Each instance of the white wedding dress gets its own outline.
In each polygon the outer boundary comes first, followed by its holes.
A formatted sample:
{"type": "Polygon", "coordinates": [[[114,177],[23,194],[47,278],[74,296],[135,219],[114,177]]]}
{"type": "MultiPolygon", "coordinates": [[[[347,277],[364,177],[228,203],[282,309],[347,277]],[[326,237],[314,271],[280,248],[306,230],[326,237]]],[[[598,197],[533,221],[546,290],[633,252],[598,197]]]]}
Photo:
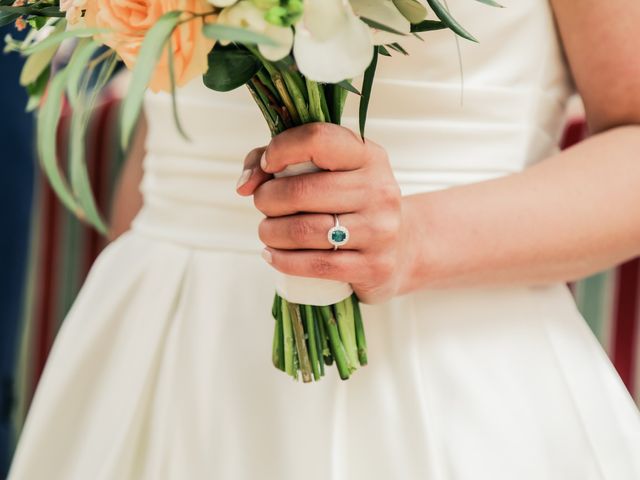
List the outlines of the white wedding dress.
{"type": "MultiPolygon", "coordinates": [[[[143,208],[130,231],[103,251],[58,335],[32,405],[9,476],[10,480],[202,480],[394,480],[640,480],[640,415],[614,369],[578,311],[565,284],[526,287],[423,290],[381,304],[363,306],[371,363],[343,383],[333,369],[320,383],[298,384],[271,365],[273,270],[261,259],[257,228],[260,217],[251,200],[234,193],[245,153],[269,140],[264,122],[245,88],[224,95],[208,91],[197,80],[178,93],[182,117],[192,142],[182,140],[174,127],[168,95],[149,95],[146,105],[149,122],[143,208]]],[[[455,37],[448,30],[426,34],[424,43],[412,38],[403,43],[411,56],[381,57],[368,123],[368,136],[385,146],[404,194],[434,190],[511,174],[547,157],[556,148],[571,83],[548,3],[542,0],[509,0],[505,9],[493,9],[472,0],[449,0],[454,15],[478,37],[480,44],[460,40],[464,78],[463,99],[455,37]]],[[[355,126],[356,97],[348,105],[346,125],[355,126]]]]}

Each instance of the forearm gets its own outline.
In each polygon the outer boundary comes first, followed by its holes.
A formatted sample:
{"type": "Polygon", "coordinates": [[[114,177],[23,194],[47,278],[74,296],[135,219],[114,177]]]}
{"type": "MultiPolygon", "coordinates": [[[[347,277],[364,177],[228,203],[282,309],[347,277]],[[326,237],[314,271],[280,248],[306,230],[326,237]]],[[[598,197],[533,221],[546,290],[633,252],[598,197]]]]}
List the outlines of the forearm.
{"type": "Polygon", "coordinates": [[[518,284],[538,284],[576,279],[606,268],[640,253],[640,126],[617,128],[601,133],[522,172],[493,180],[439,191],[408,196],[403,198],[403,211],[411,232],[409,269],[406,273],[402,292],[425,288],[518,284]]]}

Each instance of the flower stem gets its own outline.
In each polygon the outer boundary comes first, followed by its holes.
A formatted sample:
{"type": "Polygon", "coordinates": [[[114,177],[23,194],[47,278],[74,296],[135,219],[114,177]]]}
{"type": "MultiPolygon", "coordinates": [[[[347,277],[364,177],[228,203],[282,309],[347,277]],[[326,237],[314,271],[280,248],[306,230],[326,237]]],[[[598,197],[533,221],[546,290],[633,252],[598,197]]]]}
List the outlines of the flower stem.
{"type": "Polygon", "coordinates": [[[308,337],[308,347],[313,375],[315,380],[319,380],[321,376],[320,373],[318,353],[318,348],[317,337],[313,315],[313,308],[309,305],[301,306],[301,311],[305,324],[308,337]]]}
{"type": "Polygon", "coordinates": [[[326,331],[328,332],[329,340],[333,356],[336,360],[336,364],[341,379],[345,380],[349,378],[351,371],[345,348],[341,340],[337,324],[331,309],[329,306],[320,307],[326,331]]]}
{"type": "Polygon", "coordinates": [[[297,372],[294,368],[294,340],[288,303],[283,297],[281,304],[281,309],[283,329],[284,355],[285,372],[295,378],[297,378],[297,372]]]}
{"type": "Polygon", "coordinates": [[[311,317],[314,327],[316,344],[316,348],[318,363],[320,371],[320,377],[324,376],[325,372],[324,368],[324,364],[323,341],[326,345],[326,337],[324,337],[324,329],[320,328],[322,324],[322,320],[318,321],[320,313],[317,307],[313,306],[304,306],[309,309],[311,313],[311,317]]]}
{"type": "Polygon", "coordinates": [[[358,364],[356,340],[355,339],[355,331],[353,315],[349,316],[346,306],[346,301],[344,300],[334,305],[337,323],[339,328],[340,336],[343,342],[345,348],[351,371],[357,369],[358,364]]]}
{"type": "Polygon", "coordinates": [[[356,336],[356,341],[358,349],[358,356],[360,365],[363,366],[367,365],[368,361],[367,352],[367,347],[365,334],[359,302],[359,301],[355,293],[354,293],[351,298],[353,305],[356,336]]]}
{"type": "Polygon", "coordinates": [[[315,317],[317,321],[321,334],[322,352],[324,359],[324,361],[327,366],[331,366],[333,363],[333,359],[331,351],[329,347],[328,339],[328,335],[326,331],[322,316],[321,307],[316,306],[314,309],[315,317]]]}
{"type": "Polygon", "coordinates": [[[306,86],[309,99],[309,111],[312,121],[319,122],[325,122],[325,116],[322,107],[322,102],[321,97],[320,86],[315,82],[307,78],[306,81],[306,86]]]}
{"type": "Polygon", "coordinates": [[[310,361],[305,340],[305,334],[300,312],[300,307],[297,303],[288,302],[289,309],[295,340],[295,344],[298,358],[299,366],[302,376],[303,382],[307,383],[312,381],[312,377],[310,361]]]}
{"type": "Polygon", "coordinates": [[[300,74],[294,74],[287,70],[283,70],[281,73],[286,85],[286,88],[291,95],[291,99],[293,100],[299,116],[299,124],[304,124],[309,123],[311,119],[307,105],[307,101],[302,90],[298,87],[297,83],[292,76],[300,74]]]}

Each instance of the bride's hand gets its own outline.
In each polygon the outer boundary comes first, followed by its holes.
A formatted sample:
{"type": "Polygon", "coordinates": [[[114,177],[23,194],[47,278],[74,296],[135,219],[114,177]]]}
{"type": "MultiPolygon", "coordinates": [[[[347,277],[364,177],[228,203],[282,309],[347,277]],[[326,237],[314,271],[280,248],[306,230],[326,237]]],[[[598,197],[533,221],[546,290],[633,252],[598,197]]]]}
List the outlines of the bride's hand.
{"type": "Polygon", "coordinates": [[[267,217],[259,225],[259,237],[267,247],[262,256],[275,268],[285,274],[338,280],[350,283],[360,299],[366,303],[374,303],[388,299],[400,291],[406,266],[410,262],[409,231],[403,210],[402,197],[384,149],[371,141],[364,142],[351,130],[332,124],[315,123],[288,130],[273,138],[268,147],[254,150],[245,159],[245,169],[238,183],[238,193],[242,195],[254,195],[254,205],[267,217]],[[335,252],[327,237],[327,232],[334,224],[333,213],[339,214],[340,224],[349,228],[350,236],[348,243],[335,252]],[[274,179],[273,174],[282,171],[286,166],[311,161],[324,171],[274,179]]]}

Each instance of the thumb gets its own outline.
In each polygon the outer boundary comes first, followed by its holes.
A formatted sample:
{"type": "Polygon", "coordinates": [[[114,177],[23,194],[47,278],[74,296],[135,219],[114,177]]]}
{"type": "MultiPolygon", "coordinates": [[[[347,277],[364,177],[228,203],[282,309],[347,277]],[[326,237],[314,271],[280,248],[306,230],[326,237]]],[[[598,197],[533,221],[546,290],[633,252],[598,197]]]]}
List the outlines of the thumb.
{"type": "Polygon", "coordinates": [[[245,157],[243,171],[237,183],[236,190],[241,196],[248,196],[253,194],[257,187],[269,180],[273,178],[273,175],[263,171],[259,163],[266,147],[260,147],[253,150],[245,157]]]}

